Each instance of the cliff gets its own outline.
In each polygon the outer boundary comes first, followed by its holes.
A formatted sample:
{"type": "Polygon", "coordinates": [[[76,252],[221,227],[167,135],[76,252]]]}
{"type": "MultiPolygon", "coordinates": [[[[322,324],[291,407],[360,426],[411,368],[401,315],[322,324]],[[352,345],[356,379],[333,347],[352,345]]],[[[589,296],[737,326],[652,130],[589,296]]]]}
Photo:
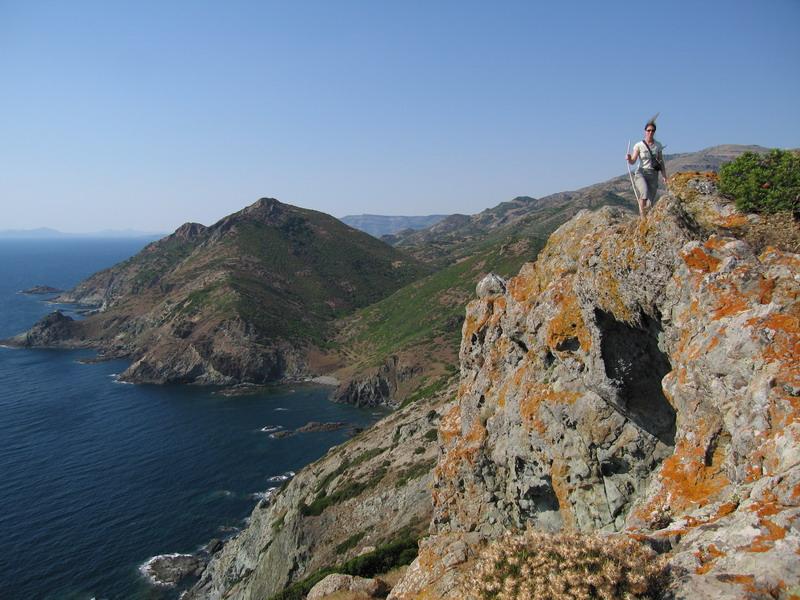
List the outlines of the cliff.
{"type": "Polygon", "coordinates": [[[674,598],[797,598],[800,590],[800,362],[800,256],[769,246],[760,249],[744,241],[762,219],[739,214],[715,192],[714,177],[680,175],[672,178],[672,194],[662,198],[645,221],[612,208],[582,212],[555,232],[535,263],[527,263],[513,279],[484,286],[480,298],[468,304],[460,352],[461,376],[457,402],[442,418],[439,433],[443,451],[434,472],[432,536],[422,543],[419,557],[389,598],[463,598],[475,593],[462,586],[485,542],[530,526],[543,531],[616,532],[646,543],[667,556],[674,598]]]}
{"type": "MultiPolygon", "coordinates": [[[[526,263],[515,278],[486,277],[478,286],[478,298],[468,304],[462,332],[460,382],[394,414],[298,474],[290,484],[254,510],[251,526],[215,557],[189,598],[267,598],[288,584],[410,530],[420,532],[430,523],[416,559],[389,598],[473,598],[476,561],[488,542],[524,528],[632,540],[655,549],[669,565],[669,586],[664,598],[796,598],[798,593],[800,544],[800,370],[800,256],[770,245],[776,236],[764,233],[765,218],[739,214],[717,194],[713,174],[673,176],[671,191],[643,221],[613,206],[579,213],[552,235],[535,263],[526,263]],[[432,476],[428,472],[437,454],[432,434],[437,423],[439,454],[432,476]]],[[[797,223],[788,223],[789,244],[792,248],[800,237],[797,223]]]]}

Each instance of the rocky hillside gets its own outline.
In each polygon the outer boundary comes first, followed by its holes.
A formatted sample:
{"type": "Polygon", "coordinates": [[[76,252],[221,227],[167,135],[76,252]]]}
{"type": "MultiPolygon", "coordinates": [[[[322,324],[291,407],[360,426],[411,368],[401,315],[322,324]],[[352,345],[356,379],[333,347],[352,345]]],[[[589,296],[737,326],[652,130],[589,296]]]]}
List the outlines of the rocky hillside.
{"type": "Polygon", "coordinates": [[[761,219],[739,214],[715,193],[714,176],[681,176],[672,178],[673,195],[663,198],[645,221],[613,208],[581,213],[555,232],[535,263],[526,264],[510,281],[489,280],[479,289],[481,297],[468,305],[461,347],[461,381],[456,405],[442,418],[439,432],[444,451],[434,471],[432,536],[422,544],[419,557],[389,598],[471,598],[462,584],[484,542],[529,526],[548,531],[618,532],[648,544],[668,557],[674,598],[796,598],[800,590],[800,369],[800,257],[770,245],[759,249],[744,241],[761,219]]]}
{"type": "MultiPolygon", "coordinates": [[[[524,196],[505,202],[474,215],[451,215],[431,227],[418,231],[408,231],[383,238],[420,259],[439,266],[449,264],[473,253],[480,246],[491,240],[542,236],[546,239],[557,227],[571,218],[580,210],[609,205],[636,207],[628,175],[623,175],[573,191],[558,192],[538,199],[524,196]]],[[[703,171],[717,171],[721,166],[745,152],[767,152],[766,148],[750,145],[720,145],[696,152],[665,155],[668,173],[703,171]]]]}
{"type": "MultiPolygon", "coordinates": [[[[519,197],[472,216],[452,215],[425,230],[383,237],[404,250],[437,267],[437,271],[373,305],[359,310],[338,322],[337,345],[347,354],[335,375],[344,382],[335,395],[339,400],[362,405],[400,405],[420,386],[435,385],[457,361],[464,304],[470,299],[476,285],[488,270],[506,277],[514,275],[524,263],[535,259],[551,233],[581,210],[612,206],[634,211],[636,206],[628,176],[624,175],[583,189],[558,193],[543,198],[519,197]]],[[[691,153],[667,156],[669,172],[704,170],[716,171],[722,164],[746,151],[767,151],[758,146],[722,145],[691,153]]]]}
{"type": "Polygon", "coordinates": [[[331,321],[357,308],[369,305],[429,271],[424,266],[368,235],[353,229],[328,215],[283,204],[273,199],[263,199],[209,227],[189,222],[167,237],[151,244],[131,259],[93,276],[57,299],[62,302],[71,302],[96,309],[96,313],[81,322],[53,314],[11,342],[21,345],[99,348],[106,356],[126,356],[134,361],[122,377],[128,381],[226,384],[242,382],[258,383],[307,374],[317,354],[313,349],[327,343],[331,321]]]}
{"type": "Polygon", "coordinates": [[[451,405],[455,389],[454,384],[387,417],[370,429],[331,451],[323,458],[305,468],[269,500],[262,501],[253,511],[248,528],[228,543],[213,559],[200,580],[186,595],[184,599],[267,599],[290,584],[312,576],[320,569],[340,564],[354,557],[376,552],[376,548],[401,538],[416,546],[416,540],[427,531],[432,514],[430,491],[432,472],[439,451],[435,442],[440,415],[451,405]]]}
{"type": "MultiPolygon", "coordinates": [[[[527,263],[512,280],[488,276],[478,287],[478,299],[469,303],[462,333],[459,387],[445,385],[433,399],[418,400],[301,472],[293,482],[254,511],[251,526],[214,558],[189,598],[268,598],[285,586],[410,531],[420,532],[429,513],[431,535],[421,541],[419,556],[390,594],[390,598],[475,598],[475,590],[464,586],[485,543],[522,528],[624,536],[650,546],[669,560],[669,593],[675,598],[794,598],[799,590],[800,520],[800,370],[800,258],[750,234],[764,223],[760,216],[739,214],[715,192],[714,175],[673,175],[672,194],[662,199],[645,221],[613,207],[582,212],[555,232],[535,263],[527,263]],[[425,474],[439,454],[432,476],[425,474]]],[[[800,237],[796,222],[789,243],[793,246],[800,237]]]]}

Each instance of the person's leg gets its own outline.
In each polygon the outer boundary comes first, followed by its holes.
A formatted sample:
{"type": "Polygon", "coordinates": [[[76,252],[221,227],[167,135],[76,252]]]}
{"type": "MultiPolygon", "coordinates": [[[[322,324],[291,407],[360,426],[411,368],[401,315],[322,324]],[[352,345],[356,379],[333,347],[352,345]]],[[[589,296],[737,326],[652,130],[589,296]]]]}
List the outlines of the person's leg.
{"type": "Polygon", "coordinates": [[[641,172],[637,171],[636,173],[634,182],[638,197],[638,207],[640,212],[640,216],[644,217],[645,215],[646,203],[649,191],[647,182],[645,177],[641,172]]]}
{"type": "Polygon", "coordinates": [[[647,191],[646,198],[645,209],[648,210],[652,207],[656,199],[658,187],[658,172],[651,173],[648,173],[643,177],[646,182],[647,191]]]}

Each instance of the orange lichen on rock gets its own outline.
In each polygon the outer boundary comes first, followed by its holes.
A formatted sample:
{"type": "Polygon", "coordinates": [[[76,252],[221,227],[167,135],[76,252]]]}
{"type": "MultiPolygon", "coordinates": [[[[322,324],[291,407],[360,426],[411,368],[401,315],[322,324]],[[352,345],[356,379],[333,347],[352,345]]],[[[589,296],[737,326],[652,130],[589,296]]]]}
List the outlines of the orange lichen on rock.
{"type": "Polygon", "coordinates": [[[684,171],[673,174],[669,178],[669,188],[674,193],[679,193],[684,190],[690,181],[700,179],[704,179],[716,183],[718,180],[718,174],[715,172],[707,171],[703,172],[697,171],[684,171]]]}
{"type": "Polygon", "coordinates": [[[721,465],[725,455],[725,449],[720,445],[715,448],[709,465],[705,465],[705,448],[691,444],[682,438],[676,445],[674,454],[664,461],[661,471],[663,489],[670,501],[669,503],[673,511],[683,511],[692,507],[701,507],[713,501],[731,483],[721,465]]]}
{"type": "Polygon", "coordinates": [[[707,253],[700,247],[696,247],[682,255],[683,260],[690,269],[704,273],[709,273],[717,271],[721,261],[717,258],[707,253]]]}
{"type": "Polygon", "coordinates": [[[719,225],[725,228],[729,229],[733,229],[742,228],[748,225],[749,222],[746,216],[742,214],[733,214],[721,218],[718,222],[719,225]]]}
{"type": "Polygon", "coordinates": [[[559,352],[565,343],[576,338],[584,352],[588,351],[591,347],[591,335],[587,329],[576,297],[570,285],[570,289],[563,290],[555,297],[558,304],[559,310],[550,320],[548,326],[547,344],[552,350],[559,352]]]}
{"type": "Polygon", "coordinates": [[[519,275],[510,279],[507,283],[507,291],[516,302],[523,303],[531,301],[545,288],[544,284],[541,280],[535,264],[528,263],[522,267],[519,275]]]}
{"type": "Polygon", "coordinates": [[[566,481],[569,474],[569,466],[562,460],[557,458],[552,461],[550,472],[553,490],[556,496],[559,507],[559,512],[563,521],[564,529],[571,530],[575,528],[575,519],[570,507],[569,496],[570,488],[566,481]]]}
{"type": "Polygon", "coordinates": [[[773,246],[767,246],[762,252],[758,259],[763,263],[766,263],[788,267],[795,271],[800,270],[800,254],[784,252],[773,246]]]}
{"type": "Polygon", "coordinates": [[[782,431],[790,424],[800,422],[800,398],[786,390],[800,388],[800,318],[791,314],[771,314],[764,317],[756,317],[747,322],[758,334],[766,336],[770,341],[764,348],[762,355],[764,360],[778,365],[773,390],[776,400],[770,407],[771,422],[773,430],[782,431]]]}
{"type": "Polygon", "coordinates": [[[704,574],[712,569],[716,560],[727,555],[726,553],[720,550],[714,544],[710,544],[706,547],[700,549],[694,553],[700,564],[696,569],[696,574],[704,574]]]}
{"type": "Polygon", "coordinates": [[[714,319],[720,319],[736,315],[749,309],[750,307],[746,297],[737,289],[728,293],[718,295],[716,305],[712,317],[714,319]]]}
{"type": "Polygon", "coordinates": [[[473,465],[482,447],[487,435],[486,430],[480,422],[476,421],[465,436],[459,438],[453,446],[447,450],[434,469],[434,472],[439,479],[448,478],[455,476],[464,464],[473,465]]]}
{"type": "Polygon", "coordinates": [[[461,434],[461,416],[460,407],[456,402],[449,411],[442,416],[439,423],[439,436],[445,447],[449,446],[453,440],[461,434]]]}
{"type": "Polygon", "coordinates": [[[506,305],[505,298],[501,296],[497,296],[474,301],[468,305],[466,319],[462,331],[462,338],[465,340],[470,340],[474,333],[485,327],[490,323],[499,321],[499,314],[505,310],[506,305]]]}
{"type": "Polygon", "coordinates": [[[677,450],[675,454],[667,459],[662,470],[662,476],[671,489],[674,502],[687,509],[690,505],[704,506],[711,500],[731,482],[718,465],[706,467],[702,458],[702,453],[698,453],[694,456],[682,457],[677,450]]]}
{"type": "Polygon", "coordinates": [[[766,552],[772,549],[776,541],[783,539],[786,535],[786,529],[771,520],[765,519],[761,519],[759,524],[767,530],[767,532],[757,537],[750,545],[739,549],[751,552],[766,552]]]}
{"type": "Polygon", "coordinates": [[[571,391],[555,390],[550,384],[542,384],[536,383],[529,386],[526,391],[525,397],[520,403],[520,415],[524,423],[529,429],[537,424],[537,415],[540,405],[545,404],[572,404],[580,397],[580,393],[571,391]]]}
{"type": "Polygon", "coordinates": [[[769,304],[772,300],[775,287],[775,279],[762,279],[759,281],[758,288],[757,299],[760,304],[769,304]]]}
{"type": "Polygon", "coordinates": [[[798,366],[797,358],[800,357],[800,318],[790,314],[773,313],[764,317],[758,317],[748,320],[747,325],[764,331],[770,338],[770,344],[764,349],[764,358],[771,361],[780,361],[788,365],[798,366]]]}

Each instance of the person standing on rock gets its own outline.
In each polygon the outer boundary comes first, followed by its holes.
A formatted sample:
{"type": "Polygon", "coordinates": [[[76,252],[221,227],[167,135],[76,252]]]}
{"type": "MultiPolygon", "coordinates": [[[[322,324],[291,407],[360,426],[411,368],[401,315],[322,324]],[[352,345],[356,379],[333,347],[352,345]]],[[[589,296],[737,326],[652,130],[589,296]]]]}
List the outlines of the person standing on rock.
{"type": "Polygon", "coordinates": [[[643,140],[635,144],[632,153],[626,153],[627,164],[633,164],[639,159],[639,165],[636,170],[635,183],[635,188],[639,205],[640,215],[644,217],[655,201],[658,187],[659,172],[665,184],[667,186],[667,175],[663,158],[663,145],[654,138],[656,127],[655,117],[645,125],[645,136],[643,140]]]}

